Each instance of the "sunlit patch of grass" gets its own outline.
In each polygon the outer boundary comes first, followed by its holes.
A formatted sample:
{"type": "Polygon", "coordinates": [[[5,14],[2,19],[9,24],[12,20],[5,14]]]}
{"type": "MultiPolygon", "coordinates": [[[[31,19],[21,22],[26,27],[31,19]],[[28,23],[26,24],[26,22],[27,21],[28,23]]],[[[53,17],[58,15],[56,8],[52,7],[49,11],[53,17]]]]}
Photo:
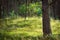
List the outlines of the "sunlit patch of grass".
{"type": "Polygon", "coordinates": [[[51,27],[53,34],[60,34],[59,29],[60,31],[60,21],[58,20],[51,19],[51,27]]]}
{"type": "MultiPolygon", "coordinates": [[[[8,19],[7,20],[5,19],[3,20],[3,19],[1,19],[2,23],[0,25],[1,30],[0,33],[3,33],[7,35],[13,36],[12,35],[16,35],[16,36],[19,36],[20,35],[20,36],[41,36],[44,33],[42,32],[42,17],[39,18],[38,17],[27,17],[27,19],[26,20],[24,18],[20,17],[16,19],[8,19]],[[2,24],[3,23],[3,24],[2,24]],[[2,28],[1,27],[2,27],[2,28]],[[3,30],[3,31],[2,31],[3,30]]],[[[51,27],[53,34],[60,34],[59,30],[60,30],[60,21],[58,20],[51,19],[50,23],[51,23],[51,27]]]]}
{"type": "Polygon", "coordinates": [[[38,36],[42,35],[42,29],[34,29],[36,28],[32,29],[28,27],[23,27],[25,28],[17,28],[13,30],[12,29],[9,33],[8,31],[7,33],[12,36],[13,35],[18,35],[29,36],[38,36]]]}

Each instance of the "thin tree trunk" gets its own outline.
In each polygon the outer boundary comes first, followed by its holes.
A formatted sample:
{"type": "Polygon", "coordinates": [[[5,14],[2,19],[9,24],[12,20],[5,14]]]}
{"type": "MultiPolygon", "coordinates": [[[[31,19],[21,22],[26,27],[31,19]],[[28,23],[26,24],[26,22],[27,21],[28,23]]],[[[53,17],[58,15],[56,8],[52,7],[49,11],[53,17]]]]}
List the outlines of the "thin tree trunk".
{"type": "Polygon", "coordinates": [[[0,1],[0,20],[2,18],[1,9],[1,0],[0,1]]]}
{"type": "Polygon", "coordinates": [[[43,35],[46,36],[51,34],[50,22],[50,20],[48,12],[48,0],[42,0],[42,6],[43,18],[43,35]]]}
{"type": "Polygon", "coordinates": [[[60,21],[60,7],[59,3],[60,5],[60,0],[52,0],[52,5],[51,6],[53,11],[52,12],[54,19],[59,19],[60,21]]]}
{"type": "Polygon", "coordinates": [[[57,0],[57,13],[56,13],[58,17],[59,21],[60,19],[60,0],[57,0]]]}

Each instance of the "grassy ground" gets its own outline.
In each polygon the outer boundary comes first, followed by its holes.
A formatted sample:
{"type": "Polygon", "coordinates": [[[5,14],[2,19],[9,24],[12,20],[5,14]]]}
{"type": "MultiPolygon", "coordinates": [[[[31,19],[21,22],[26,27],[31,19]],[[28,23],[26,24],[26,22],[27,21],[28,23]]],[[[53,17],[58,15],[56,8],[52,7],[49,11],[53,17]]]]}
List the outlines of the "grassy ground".
{"type": "MultiPolygon", "coordinates": [[[[0,23],[0,38],[1,40],[15,40],[16,39],[16,40],[39,40],[41,36],[42,37],[43,32],[42,32],[42,18],[41,17],[39,18],[38,17],[29,17],[29,18],[27,18],[26,20],[23,18],[20,17],[16,19],[10,19],[10,18],[0,19],[0,21],[1,23],[0,23]],[[37,38],[35,38],[36,36],[37,38]],[[24,39],[25,37],[26,39],[24,39]],[[32,38],[34,38],[32,39],[32,38]],[[19,38],[20,38],[20,39],[19,38]],[[39,39],[38,38],[39,38],[39,39]]],[[[52,29],[52,32],[54,36],[54,34],[60,34],[60,31],[59,31],[60,30],[60,21],[59,20],[55,20],[51,18],[51,21],[50,22],[51,22],[51,29],[52,29]]],[[[59,40],[58,38],[55,38],[59,40]]],[[[56,35],[55,37],[57,37],[56,35]]],[[[59,36],[59,35],[58,36],[59,36]]],[[[42,40],[42,39],[41,40],[42,40]]]]}

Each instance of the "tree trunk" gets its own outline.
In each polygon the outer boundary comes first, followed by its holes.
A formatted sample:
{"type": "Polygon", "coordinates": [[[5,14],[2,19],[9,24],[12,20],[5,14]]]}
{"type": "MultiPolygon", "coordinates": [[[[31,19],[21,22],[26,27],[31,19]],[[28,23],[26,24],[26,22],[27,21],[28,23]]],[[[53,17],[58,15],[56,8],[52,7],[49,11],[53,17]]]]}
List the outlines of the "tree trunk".
{"type": "Polygon", "coordinates": [[[46,36],[51,34],[50,22],[50,20],[48,12],[48,0],[42,0],[42,7],[43,19],[43,36],[46,36]]]}
{"type": "Polygon", "coordinates": [[[0,20],[2,17],[2,15],[1,10],[2,12],[1,7],[1,0],[0,1],[0,20]]]}
{"type": "Polygon", "coordinates": [[[57,13],[56,13],[59,20],[60,20],[60,0],[57,0],[57,13]]]}
{"type": "Polygon", "coordinates": [[[52,0],[53,4],[51,5],[52,9],[53,18],[56,19],[57,19],[57,15],[56,12],[57,6],[56,8],[57,5],[56,0],[52,0]]]}
{"type": "Polygon", "coordinates": [[[60,21],[60,7],[59,3],[60,5],[60,0],[52,0],[52,2],[53,2],[51,6],[53,8],[49,8],[53,11],[49,11],[53,13],[49,13],[54,15],[51,16],[55,18],[53,19],[59,19],[60,21]]]}

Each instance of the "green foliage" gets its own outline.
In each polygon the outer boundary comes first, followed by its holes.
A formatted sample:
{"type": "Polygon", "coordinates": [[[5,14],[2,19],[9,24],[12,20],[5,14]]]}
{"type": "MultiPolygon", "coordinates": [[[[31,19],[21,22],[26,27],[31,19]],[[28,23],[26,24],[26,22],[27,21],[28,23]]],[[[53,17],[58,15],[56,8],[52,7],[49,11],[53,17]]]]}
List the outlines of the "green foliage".
{"type": "Polygon", "coordinates": [[[26,4],[22,4],[24,5],[20,5],[19,10],[20,13],[24,13],[27,12],[27,8],[26,4]]]}
{"type": "Polygon", "coordinates": [[[40,4],[38,2],[34,3],[31,3],[29,6],[30,11],[32,11],[33,16],[34,14],[38,16],[40,16],[42,13],[42,5],[40,5],[41,3],[40,4]]]}
{"type": "Polygon", "coordinates": [[[15,16],[14,11],[13,9],[11,13],[10,11],[10,16],[13,17],[15,16]]]}
{"type": "Polygon", "coordinates": [[[25,17],[27,15],[31,16],[35,15],[40,16],[41,13],[42,15],[42,7],[41,3],[37,2],[35,3],[30,3],[29,5],[23,4],[19,6],[19,13],[20,15],[25,17]]]}

